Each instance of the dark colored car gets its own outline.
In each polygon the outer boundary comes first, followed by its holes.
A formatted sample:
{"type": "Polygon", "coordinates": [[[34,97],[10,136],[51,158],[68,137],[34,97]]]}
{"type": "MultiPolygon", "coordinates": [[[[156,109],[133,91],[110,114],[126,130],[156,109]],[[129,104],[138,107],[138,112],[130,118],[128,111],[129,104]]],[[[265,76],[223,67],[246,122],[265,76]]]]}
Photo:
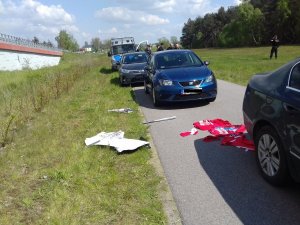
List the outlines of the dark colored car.
{"type": "Polygon", "coordinates": [[[144,82],[144,88],[146,93],[151,93],[154,105],[157,106],[164,102],[178,102],[185,101],[206,100],[211,102],[215,100],[217,95],[217,81],[212,71],[207,66],[209,62],[203,62],[192,50],[168,50],[154,53],[151,57],[146,68],[146,74],[144,82]]]}
{"type": "Polygon", "coordinates": [[[144,79],[145,73],[144,69],[147,63],[148,59],[148,54],[144,52],[135,52],[133,53],[127,53],[123,55],[120,66],[119,71],[119,76],[120,84],[121,86],[136,83],[143,83],[144,79]]]}
{"type": "Polygon", "coordinates": [[[264,178],[272,184],[277,185],[285,184],[291,176],[296,181],[300,182],[300,58],[283,66],[274,72],[258,75],[254,75],[249,82],[244,96],[243,107],[244,122],[248,132],[253,139],[255,144],[257,160],[260,169],[264,178]]]}

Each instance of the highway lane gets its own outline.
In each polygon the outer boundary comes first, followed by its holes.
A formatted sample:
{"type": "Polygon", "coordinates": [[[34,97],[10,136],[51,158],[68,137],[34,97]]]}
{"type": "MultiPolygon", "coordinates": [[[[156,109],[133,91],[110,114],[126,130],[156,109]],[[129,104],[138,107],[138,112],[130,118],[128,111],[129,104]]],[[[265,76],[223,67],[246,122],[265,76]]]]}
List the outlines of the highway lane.
{"type": "Polygon", "coordinates": [[[153,107],[150,95],[146,95],[142,87],[134,87],[135,97],[147,121],[173,116],[177,119],[149,124],[150,132],[182,220],[183,224],[203,224],[207,225],[234,224],[265,225],[278,224],[300,224],[300,192],[299,185],[295,184],[285,188],[275,188],[266,183],[259,174],[254,157],[254,153],[230,146],[221,146],[219,142],[204,143],[201,139],[209,134],[201,130],[196,136],[180,137],[180,132],[189,131],[193,126],[193,122],[205,119],[221,118],[229,121],[233,124],[243,124],[242,111],[242,104],[245,87],[220,80],[218,80],[218,96],[215,102],[207,104],[200,103],[174,104],[157,108],[153,107]]]}

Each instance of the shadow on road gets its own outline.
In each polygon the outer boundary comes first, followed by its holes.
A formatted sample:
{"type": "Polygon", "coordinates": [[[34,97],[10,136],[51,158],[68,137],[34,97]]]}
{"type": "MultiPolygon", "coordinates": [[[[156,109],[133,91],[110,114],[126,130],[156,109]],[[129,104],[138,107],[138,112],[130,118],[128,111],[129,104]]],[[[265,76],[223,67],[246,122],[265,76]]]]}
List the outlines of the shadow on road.
{"type": "Polygon", "coordinates": [[[241,149],[229,146],[221,146],[219,141],[206,143],[201,140],[195,140],[194,144],[200,163],[207,174],[224,199],[239,218],[243,224],[256,225],[295,224],[299,224],[300,218],[300,185],[294,183],[287,187],[281,188],[274,187],[265,182],[260,175],[256,165],[255,157],[253,152],[246,152],[241,149]]]}
{"type": "Polygon", "coordinates": [[[151,95],[145,93],[144,89],[140,88],[139,89],[135,88],[132,90],[133,94],[131,95],[135,96],[135,101],[142,107],[153,109],[162,110],[166,110],[192,108],[205,106],[209,104],[207,101],[199,101],[187,102],[169,103],[165,103],[161,106],[157,107],[156,108],[153,104],[151,95]]]}

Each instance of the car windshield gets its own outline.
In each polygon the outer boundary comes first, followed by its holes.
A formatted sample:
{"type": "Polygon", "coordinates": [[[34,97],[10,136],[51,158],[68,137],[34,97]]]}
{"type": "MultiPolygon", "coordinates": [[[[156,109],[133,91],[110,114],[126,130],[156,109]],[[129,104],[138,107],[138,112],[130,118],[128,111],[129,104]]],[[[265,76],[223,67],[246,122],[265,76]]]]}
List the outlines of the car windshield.
{"type": "Polygon", "coordinates": [[[192,52],[181,52],[171,51],[161,54],[157,55],[156,60],[156,62],[157,68],[161,69],[165,69],[177,67],[185,67],[196,66],[200,66],[204,65],[202,61],[192,52]]]}
{"type": "Polygon", "coordinates": [[[126,53],[130,52],[134,52],[135,50],[135,45],[133,44],[128,44],[124,45],[120,45],[114,46],[112,48],[112,53],[113,55],[126,53]]]}
{"type": "Polygon", "coordinates": [[[123,64],[128,64],[139,63],[143,63],[147,62],[147,56],[148,55],[140,53],[142,54],[130,54],[124,55],[123,60],[123,64]]]}

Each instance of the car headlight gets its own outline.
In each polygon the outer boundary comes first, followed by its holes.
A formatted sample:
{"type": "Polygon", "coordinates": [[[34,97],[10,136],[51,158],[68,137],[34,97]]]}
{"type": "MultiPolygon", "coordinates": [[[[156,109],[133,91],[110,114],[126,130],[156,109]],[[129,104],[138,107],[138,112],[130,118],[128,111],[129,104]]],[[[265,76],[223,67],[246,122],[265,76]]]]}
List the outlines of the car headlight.
{"type": "Polygon", "coordinates": [[[121,69],[121,72],[124,73],[130,73],[130,70],[125,69],[121,69]]]}
{"type": "Polygon", "coordinates": [[[207,83],[214,81],[213,80],[213,75],[211,75],[207,77],[206,78],[204,82],[207,83]]]}
{"type": "Polygon", "coordinates": [[[163,86],[172,86],[173,84],[174,83],[170,80],[165,80],[161,79],[163,80],[159,80],[160,85],[163,86]]]}

